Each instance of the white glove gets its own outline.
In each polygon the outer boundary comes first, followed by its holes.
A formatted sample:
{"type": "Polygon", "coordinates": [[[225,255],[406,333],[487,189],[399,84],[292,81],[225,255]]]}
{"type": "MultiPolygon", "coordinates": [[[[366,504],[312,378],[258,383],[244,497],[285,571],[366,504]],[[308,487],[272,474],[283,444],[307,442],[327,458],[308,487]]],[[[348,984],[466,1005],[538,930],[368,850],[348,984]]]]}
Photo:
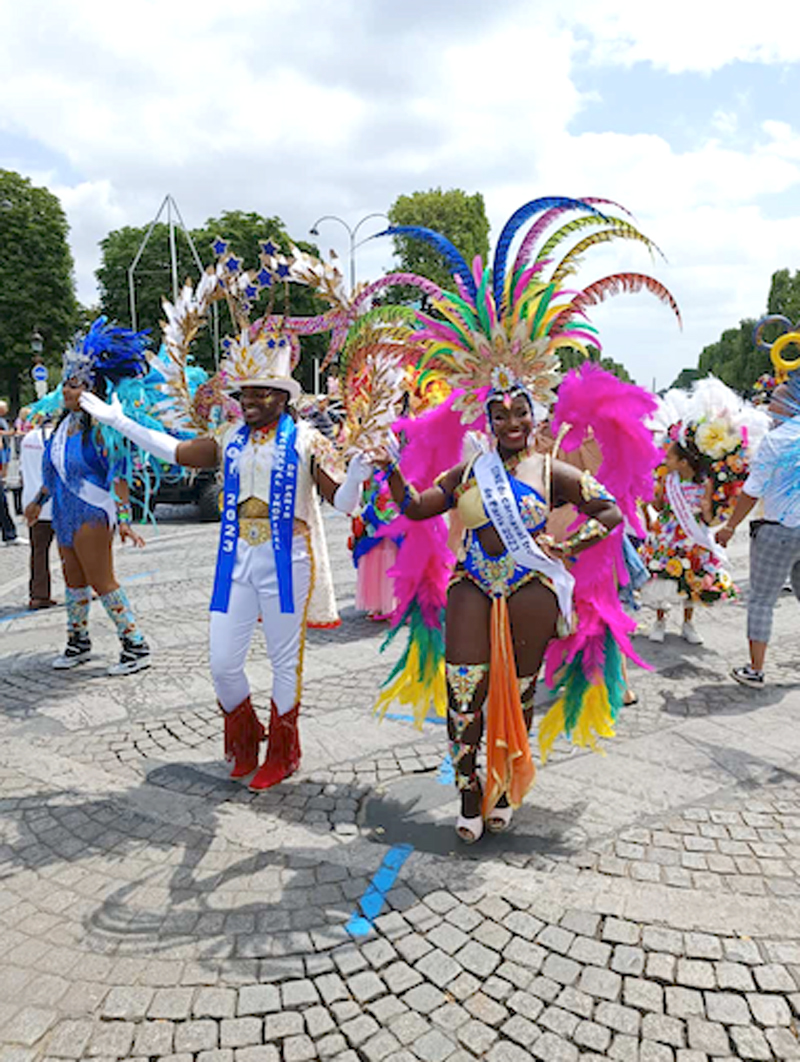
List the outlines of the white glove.
{"type": "Polygon", "coordinates": [[[333,500],[333,506],[339,511],[346,514],[351,513],[359,504],[363,482],[371,477],[374,471],[373,466],[362,454],[356,454],[350,461],[345,480],[336,490],[333,500]]]}
{"type": "Polygon", "coordinates": [[[176,453],[179,441],[167,433],[148,428],[136,422],[125,414],[116,394],[112,395],[111,402],[107,403],[91,392],[83,392],[79,399],[82,409],[95,419],[117,430],[141,448],[168,464],[176,464],[176,453]]]}

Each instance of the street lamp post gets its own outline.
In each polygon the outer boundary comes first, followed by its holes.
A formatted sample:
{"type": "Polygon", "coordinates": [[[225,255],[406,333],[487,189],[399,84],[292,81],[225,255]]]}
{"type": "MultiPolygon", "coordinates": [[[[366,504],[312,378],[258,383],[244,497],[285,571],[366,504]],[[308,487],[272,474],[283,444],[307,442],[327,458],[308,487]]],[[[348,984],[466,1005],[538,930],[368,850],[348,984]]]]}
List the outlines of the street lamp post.
{"type": "Polygon", "coordinates": [[[373,212],[364,216],[352,227],[341,217],[334,215],[322,215],[310,228],[309,233],[314,236],[319,236],[318,225],[325,221],[336,221],[346,229],[349,239],[350,290],[352,295],[356,285],[356,265],[355,260],[356,240],[359,229],[366,221],[375,218],[384,218],[389,221],[388,215],[381,212],[373,212]]]}

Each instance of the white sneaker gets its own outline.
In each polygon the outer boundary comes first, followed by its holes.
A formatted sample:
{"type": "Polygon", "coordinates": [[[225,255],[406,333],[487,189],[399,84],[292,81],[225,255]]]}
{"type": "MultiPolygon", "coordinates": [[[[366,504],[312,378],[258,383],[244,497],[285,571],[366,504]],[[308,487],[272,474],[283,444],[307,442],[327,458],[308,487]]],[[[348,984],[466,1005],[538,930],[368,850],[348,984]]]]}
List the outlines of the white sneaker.
{"type": "Polygon", "coordinates": [[[685,621],[682,626],[681,635],[686,642],[692,645],[700,645],[704,644],[704,640],[702,636],[691,622],[685,621]]]}
{"type": "Polygon", "coordinates": [[[666,629],[666,619],[657,619],[648,635],[648,639],[652,642],[659,643],[663,643],[665,639],[666,629]]]}

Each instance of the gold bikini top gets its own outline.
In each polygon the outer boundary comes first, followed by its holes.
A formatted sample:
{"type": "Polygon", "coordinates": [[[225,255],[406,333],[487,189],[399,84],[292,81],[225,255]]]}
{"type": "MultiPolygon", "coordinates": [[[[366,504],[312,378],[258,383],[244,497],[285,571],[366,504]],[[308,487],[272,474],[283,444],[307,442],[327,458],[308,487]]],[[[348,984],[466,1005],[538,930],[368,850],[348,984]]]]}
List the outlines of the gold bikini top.
{"type": "MultiPolygon", "coordinates": [[[[461,482],[455,493],[458,516],[466,530],[474,530],[484,527],[490,523],[477,482],[475,481],[473,469],[476,458],[468,463],[463,473],[461,482]]],[[[549,511],[549,504],[531,487],[530,493],[526,493],[518,500],[523,521],[529,530],[533,530],[541,526],[547,518],[549,511]]],[[[545,458],[545,476],[546,494],[550,494],[551,464],[549,453],[545,458]]]]}

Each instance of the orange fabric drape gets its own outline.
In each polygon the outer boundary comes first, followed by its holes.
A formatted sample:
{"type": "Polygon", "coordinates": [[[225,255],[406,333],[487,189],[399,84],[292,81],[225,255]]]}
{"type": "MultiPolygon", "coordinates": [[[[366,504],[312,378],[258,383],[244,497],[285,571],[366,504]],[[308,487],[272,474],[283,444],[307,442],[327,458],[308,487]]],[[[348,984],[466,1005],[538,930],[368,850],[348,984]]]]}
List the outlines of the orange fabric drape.
{"type": "Polygon", "coordinates": [[[487,783],[484,795],[483,814],[487,816],[505,792],[512,808],[519,807],[534,780],[535,772],[520,697],[507,603],[505,597],[497,596],[492,601],[490,643],[491,647],[489,689],[486,705],[487,749],[487,783]]]}

